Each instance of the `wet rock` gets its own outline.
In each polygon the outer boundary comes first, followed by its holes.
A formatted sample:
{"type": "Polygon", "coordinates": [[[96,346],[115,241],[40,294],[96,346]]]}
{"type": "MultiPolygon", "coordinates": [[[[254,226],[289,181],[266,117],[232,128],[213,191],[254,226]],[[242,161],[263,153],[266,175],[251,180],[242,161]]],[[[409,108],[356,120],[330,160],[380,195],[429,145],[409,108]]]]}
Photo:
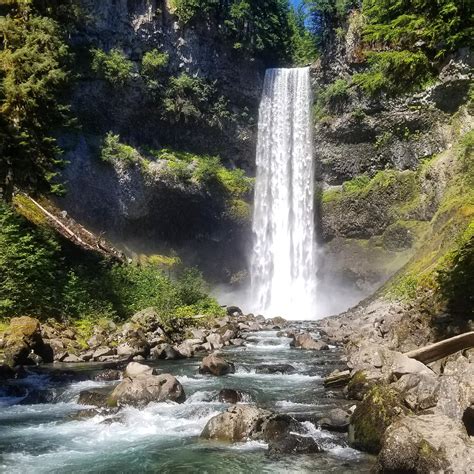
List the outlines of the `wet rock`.
{"type": "Polygon", "coordinates": [[[11,318],[10,325],[5,334],[4,341],[4,353],[5,363],[12,367],[19,365],[29,364],[28,358],[31,352],[41,357],[44,362],[53,362],[53,352],[50,346],[46,345],[42,338],[40,324],[37,319],[28,317],[11,318]]]}
{"type": "Polygon", "coordinates": [[[169,400],[180,403],[184,402],[186,398],[184,390],[182,386],[174,376],[170,374],[152,375],[146,374],[142,374],[131,378],[127,377],[115,387],[110,397],[109,402],[110,406],[132,405],[133,406],[143,406],[151,402],[159,402],[169,400]]]}
{"type": "Polygon", "coordinates": [[[241,391],[233,389],[223,388],[225,389],[221,389],[217,396],[217,400],[220,402],[225,403],[235,404],[244,400],[244,395],[241,391]]]}
{"type": "Polygon", "coordinates": [[[350,417],[352,415],[345,410],[339,408],[335,408],[330,410],[324,418],[320,419],[318,423],[321,428],[326,430],[340,432],[347,432],[349,427],[350,417]]]}
{"type": "Polygon", "coordinates": [[[284,453],[315,453],[323,451],[315,440],[305,432],[303,425],[291,416],[283,414],[277,414],[269,417],[262,422],[262,437],[268,444],[268,449],[271,454],[284,453]]]}
{"type": "Polygon", "coordinates": [[[183,357],[178,351],[169,344],[165,343],[166,344],[161,344],[153,348],[150,354],[150,358],[155,359],[160,359],[173,360],[182,359],[183,357]]]}
{"type": "Polygon", "coordinates": [[[109,387],[103,388],[97,388],[81,391],[79,395],[78,403],[82,405],[93,405],[99,407],[105,407],[109,406],[108,401],[111,391],[109,387]]]}
{"type": "Polygon", "coordinates": [[[243,314],[242,310],[239,307],[235,306],[228,306],[226,309],[227,315],[230,316],[236,317],[238,316],[242,316],[243,314]]]}
{"type": "Polygon", "coordinates": [[[62,362],[67,363],[80,363],[85,361],[80,357],[74,354],[69,354],[64,358],[62,362]]]}
{"type": "Polygon", "coordinates": [[[404,417],[393,423],[387,430],[382,448],[378,457],[377,472],[470,472],[474,462],[474,443],[470,439],[461,423],[451,419],[444,415],[433,414],[429,415],[411,416],[404,417]]]}
{"type": "Polygon", "coordinates": [[[256,369],[256,374],[292,374],[296,372],[295,368],[289,364],[260,364],[256,369]]]}
{"type": "Polygon", "coordinates": [[[225,375],[231,373],[235,373],[235,367],[233,363],[227,361],[223,358],[212,353],[211,355],[204,357],[201,363],[199,370],[200,374],[209,374],[217,376],[225,375]]]}
{"type": "Polygon", "coordinates": [[[120,380],[122,376],[122,374],[120,370],[110,369],[106,369],[94,375],[94,380],[99,381],[111,381],[120,380]]]}
{"type": "Polygon", "coordinates": [[[237,339],[231,339],[230,342],[232,345],[237,346],[242,346],[246,343],[245,342],[244,340],[240,338],[235,338],[237,339]]]}
{"type": "Polygon", "coordinates": [[[255,437],[261,434],[261,427],[264,420],[271,415],[271,412],[253,406],[239,405],[228,407],[228,410],[210,419],[204,428],[201,434],[201,438],[232,442],[236,442],[255,437]]]}
{"type": "Polygon", "coordinates": [[[294,340],[290,345],[296,348],[304,349],[309,350],[328,350],[329,346],[325,343],[321,341],[315,340],[309,333],[303,333],[305,334],[296,335],[294,340]]]}
{"type": "Polygon", "coordinates": [[[155,375],[156,373],[155,369],[144,364],[141,364],[137,362],[130,362],[126,367],[124,373],[124,377],[133,378],[142,375],[155,375]]]}

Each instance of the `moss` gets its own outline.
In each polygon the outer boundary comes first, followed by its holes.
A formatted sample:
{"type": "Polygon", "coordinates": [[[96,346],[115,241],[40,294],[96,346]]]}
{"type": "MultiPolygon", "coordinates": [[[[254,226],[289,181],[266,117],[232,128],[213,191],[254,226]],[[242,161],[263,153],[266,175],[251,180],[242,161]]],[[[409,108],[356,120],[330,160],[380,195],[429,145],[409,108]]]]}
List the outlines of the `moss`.
{"type": "Polygon", "coordinates": [[[13,203],[19,214],[23,215],[26,219],[34,224],[43,226],[47,224],[47,220],[45,215],[31,199],[27,196],[23,194],[16,194],[13,198],[13,203]]]}
{"type": "Polygon", "coordinates": [[[10,324],[9,320],[5,319],[0,319],[0,337],[3,335],[8,328],[10,324]]]}
{"type": "Polygon", "coordinates": [[[375,384],[369,390],[362,401],[357,407],[351,419],[350,437],[350,441],[353,446],[359,449],[375,454],[379,452],[381,448],[382,439],[385,431],[390,425],[401,413],[406,411],[402,403],[399,393],[387,385],[379,384],[375,384]]]}
{"type": "Polygon", "coordinates": [[[330,203],[336,201],[342,197],[342,193],[341,189],[330,189],[322,192],[321,197],[321,202],[324,204],[330,203]]]}

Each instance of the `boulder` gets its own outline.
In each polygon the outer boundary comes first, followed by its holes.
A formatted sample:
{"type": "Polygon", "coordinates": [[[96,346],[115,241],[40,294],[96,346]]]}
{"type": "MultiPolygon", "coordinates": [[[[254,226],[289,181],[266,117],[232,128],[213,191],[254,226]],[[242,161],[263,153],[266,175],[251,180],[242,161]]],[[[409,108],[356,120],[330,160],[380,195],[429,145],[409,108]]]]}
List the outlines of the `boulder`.
{"type": "Polygon", "coordinates": [[[94,380],[99,381],[111,381],[120,380],[122,376],[122,372],[120,370],[112,369],[104,369],[104,370],[98,373],[94,376],[94,380]]]}
{"type": "Polygon", "coordinates": [[[402,376],[399,380],[392,384],[395,389],[400,393],[405,403],[410,409],[415,411],[424,410],[434,407],[438,401],[440,382],[438,378],[432,374],[419,373],[421,374],[407,374],[402,376]]]}
{"type": "Polygon", "coordinates": [[[306,431],[301,423],[289,415],[283,414],[276,414],[268,417],[263,421],[261,430],[263,440],[267,443],[270,454],[289,453],[317,453],[323,451],[312,436],[307,435],[306,431]]]}
{"type": "Polygon", "coordinates": [[[99,407],[107,407],[110,394],[111,390],[108,386],[103,388],[97,388],[81,391],[79,395],[78,403],[82,405],[91,405],[99,407]]]}
{"type": "Polygon", "coordinates": [[[236,404],[239,402],[243,401],[244,395],[241,391],[233,389],[225,388],[221,389],[217,396],[217,400],[220,402],[225,403],[236,404]]]}
{"type": "Polygon", "coordinates": [[[401,416],[407,411],[399,393],[390,386],[383,384],[374,384],[365,395],[361,403],[358,405],[351,418],[349,428],[349,443],[356,448],[371,453],[376,454],[381,450],[383,436],[386,430],[397,417],[401,416]]]}
{"type": "Polygon", "coordinates": [[[145,357],[149,355],[150,351],[149,345],[146,340],[139,337],[129,339],[125,342],[119,345],[116,352],[118,356],[123,357],[129,357],[141,356],[145,357]]]}
{"type": "Polygon", "coordinates": [[[292,365],[288,364],[260,364],[256,369],[256,374],[291,374],[296,372],[296,369],[292,365]]]}
{"type": "Polygon", "coordinates": [[[84,360],[78,356],[77,356],[74,354],[69,354],[64,358],[62,362],[67,363],[79,363],[84,362],[84,360]]]}
{"type": "Polygon", "coordinates": [[[180,403],[184,402],[186,398],[184,390],[179,381],[172,374],[164,374],[158,375],[142,374],[131,378],[127,377],[115,387],[109,399],[109,406],[120,406],[124,405],[143,406],[151,402],[160,402],[168,400],[180,403]]]}
{"type": "Polygon", "coordinates": [[[42,338],[40,324],[36,318],[26,317],[11,318],[9,327],[5,333],[4,342],[4,353],[5,363],[12,367],[29,363],[28,359],[31,352],[41,357],[45,363],[53,362],[53,352],[50,346],[46,345],[42,338]]]}
{"type": "Polygon", "coordinates": [[[111,356],[115,354],[116,352],[114,348],[112,348],[105,346],[101,346],[94,351],[93,355],[93,359],[97,361],[98,360],[103,357],[107,356],[111,356]]]}
{"type": "Polygon", "coordinates": [[[217,376],[225,375],[231,373],[235,373],[235,367],[233,363],[229,362],[215,354],[211,354],[211,355],[204,357],[201,363],[199,370],[200,374],[209,374],[217,376]]]}
{"type": "Polygon", "coordinates": [[[206,341],[211,344],[212,348],[215,349],[219,349],[223,347],[224,343],[224,342],[221,335],[216,333],[213,333],[206,337],[206,341]]]}
{"type": "Polygon", "coordinates": [[[377,471],[382,472],[443,472],[464,473],[471,472],[474,462],[474,443],[470,439],[461,423],[443,415],[433,414],[416,416],[406,416],[393,423],[387,430],[382,447],[377,460],[377,471]]]}
{"type": "Polygon", "coordinates": [[[136,362],[130,362],[126,367],[124,373],[124,377],[133,378],[142,375],[156,375],[155,369],[144,364],[136,362]]]}
{"type": "Polygon", "coordinates": [[[296,335],[294,340],[291,345],[296,348],[304,349],[309,350],[328,350],[329,346],[325,343],[321,341],[315,340],[308,332],[303,334],[296,335]]]}
{"type": "Polygon", "coordinates": [[[175,360],[184,358],[178,351],[169,344],[165,343],[166,344],[161,344],[153,348],[149,356],[153,359],[158,359],[175,360]]]}
{"type": "Polygon", "coordinates": [[[194,352],[192,344],[187,341],[185,341],[180,344],[174,348],[183,358],[191,358],[194,356],[194,352]]]}
{"type": "Polygon", "coordinates": [[[242,310],[239,307],[235,306],[228,306],[226,309],[227,315],[236,317],[238,316],[242,316],[243,314],[242,310]]]}
{"type": "Polygon", "coordinates": [[[261,434],[261,426],[264,420],[271,415],[271,412],[253,406],[241,405],[235,405],[228,408],[228,410],[210,419],[204,428],[201,434],[201,438],[232,442],[236,442],[257,437],[261,434]]]}
{"type": "Polygon", "coordinates": [[[350,419],[350,414],[345,410],[338,408],[329,410],[324,418],[320,419],[318,423],[321,428],[326,430],[340,432],[347,432],[349,427],[350,419]]]}
{"type": "Polygon", "coordinates": [[[153,307],[150,307],[138,312],[132,316],[131,321],[137,326],[138,326],[147,332],[153,332],[160,328],[162,323],[159,315],[153,307]]]}
{"type": "Polygon", "coordinates": [[[232,345],[237,346],[242,346],[246,343],[245,342],[244,340],[240,338],[235,338],[237,339],[231,339],[230,342],[232,345]]]}

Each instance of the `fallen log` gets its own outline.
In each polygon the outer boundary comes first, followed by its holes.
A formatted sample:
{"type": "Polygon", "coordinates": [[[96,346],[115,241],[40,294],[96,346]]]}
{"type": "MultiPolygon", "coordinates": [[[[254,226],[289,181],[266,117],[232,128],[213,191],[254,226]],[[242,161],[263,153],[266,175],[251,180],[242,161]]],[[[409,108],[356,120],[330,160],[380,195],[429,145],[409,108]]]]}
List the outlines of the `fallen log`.
{"type": "Polygon", "coordinates": [[[337,371],[333,372],[328,376],[324,380],[324,386],[327,388],[334,387],[332,388],[342,387],[348,384],[351,378],[350,370],[345,370],[343,371],[337,371]]]}
{"type": "Polygon", "coordinates": [[[417,360],[425,364],[436,361],[443,358],[460,351],[474,347],[474,331],[464,333],[432,344],[406,353],[404,355],[417,360]]]}

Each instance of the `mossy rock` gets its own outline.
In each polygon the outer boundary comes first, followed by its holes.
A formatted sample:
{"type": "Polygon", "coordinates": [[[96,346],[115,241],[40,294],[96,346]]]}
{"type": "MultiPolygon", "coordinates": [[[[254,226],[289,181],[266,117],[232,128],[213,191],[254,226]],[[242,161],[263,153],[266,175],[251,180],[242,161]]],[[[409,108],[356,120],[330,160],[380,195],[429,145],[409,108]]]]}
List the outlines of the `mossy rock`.
{"type": "Polygon", "coordinates": [[[346,391],[347,398],[357,400],[363,400],[364,396],[369,390],[373,384],[368,379],[364,371],[357,371],[351,378],[347,386],[346,391]]]}
{"type": "Polygon", "coordinates": [[[351,418],[349,429],[349,441],[352,446],[356,448],[371,453],[376,454],[381,450],[383,436],[386,430],[395,419],[401,414],[408,412],[403,404],[399,393],[388,385],[382,384],[375,384],[369,389],[361,403],[357,407],[351,418]]]}

